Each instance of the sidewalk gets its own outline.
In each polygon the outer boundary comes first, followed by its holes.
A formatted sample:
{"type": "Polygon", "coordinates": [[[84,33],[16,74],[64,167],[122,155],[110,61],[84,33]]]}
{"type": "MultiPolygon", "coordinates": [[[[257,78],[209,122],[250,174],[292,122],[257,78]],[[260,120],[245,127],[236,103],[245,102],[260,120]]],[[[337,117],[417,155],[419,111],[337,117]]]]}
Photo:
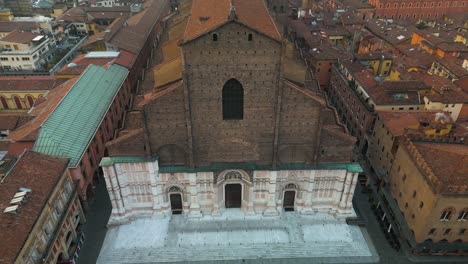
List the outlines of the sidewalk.
{"type": "Polygon", "coordinates": [[[85,240],[82,247],[78,260],[78,264],[87,264],[96,263],[102,245],[107,232],[106,226],[111,212],[111,206],[107,190],[106,189],[104,181],[101,181],[96,187],[96,193],[89,205],[89,210],[86,215],[87,221],[84,227],[85,240]]]}
{"type": "MultiPolygon", "coordinates": [[[[468,257],[454,256],[421,256],[412,254],[411,250],[405,241],[401,241],[401,247],[398,252],[392,248],[390,246],[389,242],[387,241],[381,228],[379,222],[372,210],[368,200],[368,193],[361,193],[361,187],[358,183],[356,187],[354,199],[355,205],[368,221],[366,228],[374,243],[374,245],[380,256],[380,263],[389,263],[387,264],[400,263],[468,263],[468,257]]],[[[361,165],[369,179],[369,184],[373,189],[375,186],[376,175],[373,175],[368,167],[364,165],[361,165]]],[[[377,192],[374,188],[374,194],[377,192]]],[[[375,195],[373,196],[376,198],[379,196],[375,195]]]]}

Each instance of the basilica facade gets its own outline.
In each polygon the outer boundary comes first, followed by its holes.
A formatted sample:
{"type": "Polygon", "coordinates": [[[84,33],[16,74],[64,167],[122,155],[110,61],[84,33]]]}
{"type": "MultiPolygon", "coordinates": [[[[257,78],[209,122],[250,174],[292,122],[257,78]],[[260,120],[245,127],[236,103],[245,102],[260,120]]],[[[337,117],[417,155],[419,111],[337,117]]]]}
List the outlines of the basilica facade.
{"type": "MultiPolygon", "coordinates": [[[[192,0],[188,16],[174,16],[173,27],[184,28],[179,39],[169,39],[167,43],[177,43],[178,55],[161,63],[157,68],[165,76],[155,76],[155,89],[144,91],[134,99],[132,109],[126,114],[124,127],[113,141],[107,144],[108,155],[101,163],[113,207],[110,223],[120,223],[143,216],[167,216],[173,214],[183,214],[189,217],[219,216],[228,208],[236,208],[246,215],[278,215],[288,211],[294,211],[300,214],[328,213],[339,219],[355,216],[352,207],[352,199],[360,167],[352,162],[352,149],[356,141],[338,121],[335,111],[328,106],[322,93],[309,87],[309,83],[299,83],[285,76],[285,43],[263,0],[192,0]]],[[[177,35],[170,30],[169,37],[177,35]]]]}

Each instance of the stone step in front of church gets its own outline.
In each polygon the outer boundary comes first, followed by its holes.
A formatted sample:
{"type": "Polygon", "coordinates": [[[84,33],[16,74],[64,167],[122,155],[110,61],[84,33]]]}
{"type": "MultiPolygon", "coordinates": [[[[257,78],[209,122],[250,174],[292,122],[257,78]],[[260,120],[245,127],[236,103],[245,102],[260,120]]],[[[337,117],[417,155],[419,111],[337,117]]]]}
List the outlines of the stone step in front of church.
{"type": "Polygon", "coordinates": [[[280,217],[257,217],[252,219],[244,218],[236,212],[228,212],[233,215],[219,219],[205,218],[194,220],[183,217],[168,217],[163,219],[145,218],[139,219],[124,225],[110,226],[98,259],[98,263],[153,263],[178,262],[200,262],[228,260],[279,259],[313,259],[322,263],[369,263],[378,261],[378,257],[371,243],[367,242],[358,226],[349,226],[344,222],[331,219],[327,216],[302,217],[293,214],[280,217]]]}
{"type": "Polygon", "coordinates": [[[99,257],[98,263],[154,263],[175,262],[198,261],[228,260],[249,259],[283,259],[306,258],[333,258],[334,262],[349,263],[353,262],[362,263],[370,263],[376,261],[375,256],[369,255],[363,255],[363,248],[356,246],[350,243],[339,245],[335,243],[322,244],[304,243],[293,243],[289,244],[279,243],[277,244],[251,245],[234,245],[186,247],[158,248],[150,248],[128,249],[117,251],[107,252],[99,257]]]}

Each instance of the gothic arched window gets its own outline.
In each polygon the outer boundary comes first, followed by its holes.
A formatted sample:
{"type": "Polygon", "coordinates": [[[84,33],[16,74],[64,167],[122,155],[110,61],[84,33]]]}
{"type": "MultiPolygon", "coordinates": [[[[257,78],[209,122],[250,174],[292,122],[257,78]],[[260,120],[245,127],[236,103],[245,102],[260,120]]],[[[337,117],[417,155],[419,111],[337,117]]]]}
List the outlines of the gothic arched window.
{"type": "Polygon", "coordinates": [[[448,208],[444,209],[440,217],[440,221],[448,221],[452,218],[451,217],[455,212],[456,211],[452,208],[448,208]]]}
{"type": "Polygon", "coordinates": [[[28,107],[30,108],[33,107],[34,103],[34,98],[32,96],[28,95],[26,97],[28,103],[28,107]]]}
{"type": "Polygon", "coordinates": [[[239,81],[235,79],[229,79],[225,84],[223,88],[222,94],[223,112],[223,120],[243,119],[243,108],[244,100],[243,88],[239,81]]]}
{"type": "Polygon", "coordinates": [[[0,96],[0,105],[2,108],[3,109],[9,109],[9,108],[6,98],[2,96],[0,96]]]}
{"type": "Polygon", "coordinates": [[[12,96],[13,99],[17,108],[18,109],[22,109],[22,105],[20,100],[19,97],[15,96],[12,96]]]}

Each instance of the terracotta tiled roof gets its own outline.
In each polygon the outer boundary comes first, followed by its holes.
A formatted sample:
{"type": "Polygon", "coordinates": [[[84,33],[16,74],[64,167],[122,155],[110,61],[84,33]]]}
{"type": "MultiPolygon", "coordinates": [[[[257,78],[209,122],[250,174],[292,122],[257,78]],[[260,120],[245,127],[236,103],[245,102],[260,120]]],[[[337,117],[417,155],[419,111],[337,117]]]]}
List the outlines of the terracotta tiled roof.
{"type": "Polygon", "coordinates": [[[52,90],[47,94],[43,96],[46,100],[40,104],[35,107],[29,114],[30,115],[35,116],[35,118],[31,120],[11,133],[7,138],[7,140],[16,141],[21,141],[25,140],[29,141],[35,139],[37,135],[37,132],[42,124],[48,117],[55,108],[60,102],[63,98],[73,86],[78,79],[78,77],[75,77],[52,90]]]}
{"type": "Polygon", "coordinates": [[[67,168],[68,159],[55,157],[31,151],[25,151],[0,186],[0,235],[2,242],[0,249],[0,262],[5,263],[13,263],[25,242],[29,236],[49,197],[54,188],[67,168]],[[32,190],[27,201],[21,205],[20,210],[16,215],[2,212],[8,206],[11,200],[20,187],[28,188],[32,190]]]}
{"type": "Polygon", "coordinates": [[[139,110],[144,108],[144,106],[158,98],[159,98],[164,95],[183,85],[183,82],[184,81],[180,80],[169,84],[164,87],[161,87],[161,89],[155,90],[146,94],[143,95],[143,100],[142,100],[136,104],[135,105],[135,109],[139,109],[139,110]]]}
{"type": "Polygon", "coordinates": [[[21,117],[17,114],[0,114],[0,130],[11,130],[15,129],[18,123],[18,119],[21,117]]]}
{"type": "Polygon", "coordinates": [[[120,50],[120,52],[119,56],[115,59],[114,63],[118,64],[130,70],[135,62],[136,56],[132,53],[125,50],[120,50]]]}
{"type": "Polygon", "coordinates": [[[0,21],[0,32],[10,32],[16,29],[27,31],[29,31],[36,30],[40,28],[39,23],[33,22],[28,22],[8,21],[0,21]]]}
{"type": "MultiPolygon", "coordinates": [[[[387,129],[391,132],[393,136],[402,136],[406,129],[411,127],[416,130],[418,129],[421,122],[426,122],[428,123],[435,120],[436,114],[440,112],[436,111],[377,111],[384,124],[387,129]]],[[[447,112],[445,118],[451,120],[447,112]]]]}
{"type": "Polygon", "coordinates": [[[400,27],[392,24],[387,24],[384,21],[376,19],[369,19],[365,28],[369,29],[372,33],[388,42],[389,43],[395,46],[395,45],[411,41],[413,32],[417,29],[413,26],[400,27]]]}
{"type": "Polygon", "coordinates": [[[81,54],[75,58],[72,62],[72,63],[76,65],[70,66],[73,64],[68,64],[63,67],[58,73],[57,71],[57,75],[75,75],[77,76],[82,74],[90,64],[92,64],[102,66],[110,62],[114,61],[115,58],[86,58],[85,55],[87,54],[81,54]]]}
{"type": "Polygon", "coordinates": [[[0,76],[0,91],[44,91],[50,90],[56,87],[65,81],[58,79],[53,76],[0,76]]]}
{"type": "Polygon", "coordinates": [[[468,77],[465,77],[461,79],[455,81],[455,84],[459,86],[457,87],[460,87],[464,92],[468,93],[468,77]]]}
{"type": "Polygon", "coordinates": [[[77,66],[68,64],[63,67],[56,75],[80,75],[86,70],[88,66],[92,64],[102,66],[104,66],[111,63],[115,63],[125,67],[129,69],[132,67],[135,58],[134,54],[124,50],[120,50],[118,57],[106,57],[108,58],[100,57],[86,57],[86,54],[81,54],[72,61],[77,66]]]}
{"type": "Polygon", "coordinates": [[[445,192],[454,192],[453,188],[459,186],[461,187],[467,183],[468,179],[468,146],[459,144],[447,144],[425,143],[420,143],[414,142],[414,144],[421,155],[434,174],[441,182],[446,184],[445,192]]]}
{"type": "Polygon", "coordinates": [[[462,59],[439,59],[438,62],[451,72],[453,74],[457,76],[457,78],[468,77],[468,70],[467,70],[462,67],[463,61],[462,59]]]}
{"type": "Polygon", "coordinates": [[[121,16],[128,16],[128,13],[130,13],[130,6],[115,6],[113,7],[75,7],[68,10],[56,19],[58,21],[63,20],[68,22],[75,23],[80,23],[91,22],[96,19],[115,19],[121,16]]]}
{"type": "Polygon", "coordinates": [[[142,13],[138,14],[133,17],[129,18],[130,24],[120,29],[109,41],[113,45],[119,48],[133,53],[138,54],[144,45],[152,29],[156,22],[164,16],[163,11],[165,11],[168,2],[164,1],[147,1],[149,5],[142,13]]]}
{"type": "MultiPolygon", "coordinates": [[[[190,41],[210,31],[215,29],[229,21],[228,17],[231,7],[231,0],[193,0],[192,4],[191,15],[186,29],[184,35],[184,42],[190,41]]],[[[235,0],[234,5],[238,21],[243,24],[276,40],[280,40],[281,36],[273,20],[269,14],[266,6],[264,0],[235,0]]]]}
{"type": "Polygon", "coordinates": [[[19,43],[24,44],[28,44],[36,37],[40,35],[31,32],[15,30],[13,31],[1,39],[1,41],[8,42],[19,43]]]}

